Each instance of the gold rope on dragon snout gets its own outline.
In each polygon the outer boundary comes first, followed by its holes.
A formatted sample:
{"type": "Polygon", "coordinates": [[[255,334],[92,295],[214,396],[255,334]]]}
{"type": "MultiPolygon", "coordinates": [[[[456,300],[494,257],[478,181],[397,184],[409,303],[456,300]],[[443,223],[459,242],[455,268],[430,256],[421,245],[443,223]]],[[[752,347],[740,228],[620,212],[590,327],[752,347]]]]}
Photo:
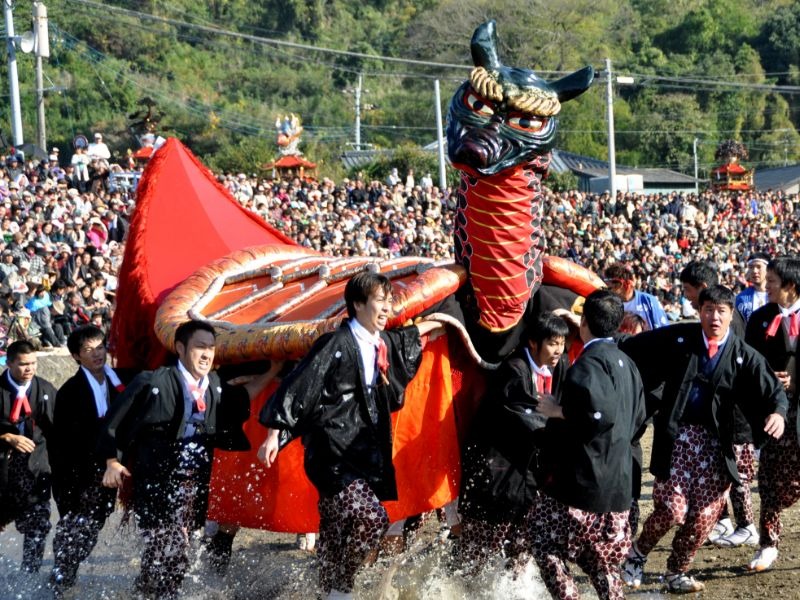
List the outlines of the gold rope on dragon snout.
{"type": "Polygon", "coordinates": [[[511,108],[540,117],[548,117],[557,115],[560,111],[561,105],[555,94],[535,87],[524,89],[513,86],[503,87],[493,74],[480,65],[472,70],[470,76],[470,82],[474,89],[485,98],[497,102],[505,100],[511,108]]]}

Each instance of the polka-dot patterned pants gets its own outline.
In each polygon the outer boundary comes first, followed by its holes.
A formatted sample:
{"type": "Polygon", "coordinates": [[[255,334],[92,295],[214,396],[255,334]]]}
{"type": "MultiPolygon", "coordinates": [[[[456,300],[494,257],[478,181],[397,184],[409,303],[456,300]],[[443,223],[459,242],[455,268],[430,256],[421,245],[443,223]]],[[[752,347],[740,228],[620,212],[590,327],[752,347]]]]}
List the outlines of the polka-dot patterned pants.
{"type": "Polygon", "coordinates": [[[80,496],[77,510],[67,512],[61,515],[56,527],[53,542],[54,561],[53,580],[67,586],[74,583],[80,563],[90,555],[97,542],[98,536],[106,520],[113,510],[116,497],[116,490],[103,487],[101,483],[102,473],[99,473],[99,478],[95,485],[88,486],[79,492],[80,496]]]}
{"type": "Polygon", "coordinates": [[[735,444],[733,447],[735,452],[737,468],[741,484],[732,486],[730,496],[734,517],[737,527],[746,527],[754,522],[754,513],[750,488],[756,473],[756,452],[753,444],[735,444]]]}
{"type": "Polygon", "coordinates": [[[716,523],[727,500],[727,493],[731,484],[720,449],[719,441],[702,427],[695,425],[681,425],[673,448],[670,478],[665,481],[656,479],[653,490],[654,511],[644,523],[642,533],[636,543],[638,550],[646,556],[675,524],[679,526],[672,543],[673,550],[667,561],[667,569],[674,574],[686,572],[697,551],[705,541],[716,523]]]}
{"type": "Polygon", "coordinates": [[[347,593],[352,592],[357,572],[371,552],[379,547],[380,541],[388,526],[388,517],[385,509],[365,480],[355,480],[335,496],[327,498],[321,497],[319,501],[320,524],[318,553],[320,586],[324,594],[330,593],[331,589],[347,593]]]}
{"type": "Polygon", "coordinates": [[[49,482],[45,479],[37,479],[30,471],[28,466],[29,454],[11,451],[8,460],[8,486],[0,498],[0,530],[13,521],[18,532],[24,535],[22,567],[24,571],[32,573],[38,572],[42,563],[46,538],[51,528],[50,519],[49,482]],[[46,501],[31,502],[32,497],[48,497],[46,501]]]}
{"type": "Polygon", "coordinates": [[[529,523],[533,554],[544,582],[553,597],[563,600],[574,600],[581,597],[565,561],[573,561],[587,574],[600,599],[621,600],[624,596],[619,570],[631,546],[629,531],[628,512],[591,513],[567,506],[544,494],[540,494],[540,501],[535,507],[529,523]]]}
{"type": "MultiPolygon", "coordinates": [[[[760,543],[762,547],[778,547],[782,528],[780,515],[781,511],[794,505],[800,498],[800,448],[795,427],[788,425],[780,440],[771,439],[761,451],[758,476],[758,487],[761,500],[760,517],[760,543]]],[[[795,422],[791,417],[786,419],[789,425],[795,422]]]]}
{"type": "Polygon", "coordinates": [[[638,499],[634,498],[632,501],[631,506],[629,513],[629,522],[631,538],[634,538],[638,530],[639,523],[640,517],[640,508],[638,499]]]}
{"type": "Polygon", "coordinates": [[[507,558],[513,558],[519,556],[525,549],[525,533],[526,529],[522,524],[508,521],[504,522],[489,522],[463,516],[461,535],[455,547],[454,557],[459,569],[467,576],[473,576],[480,572],[489,560],[495,556],[503,556],[507,558]]]}
{"type": "Polygon", "coordinates": [[[136,589],[144,595],[158,600],[176,598],[181,585],[189,566],[190,534],[203,523],[198,523],[198,515],[204,515],[207,508],[202,500],[207,497],[201,491],[207,488],[210,472],[207,468],[211,460],[209,452],[203,444],[191,442],[182,447],[178,468],[172,475],[170,483],[165,487],[170,493],[163,500],[169,508],[168,517],[155,527],[142,527],[142,533],[145,544],[142,556],[140,573],[135,582],[136,589]]]}

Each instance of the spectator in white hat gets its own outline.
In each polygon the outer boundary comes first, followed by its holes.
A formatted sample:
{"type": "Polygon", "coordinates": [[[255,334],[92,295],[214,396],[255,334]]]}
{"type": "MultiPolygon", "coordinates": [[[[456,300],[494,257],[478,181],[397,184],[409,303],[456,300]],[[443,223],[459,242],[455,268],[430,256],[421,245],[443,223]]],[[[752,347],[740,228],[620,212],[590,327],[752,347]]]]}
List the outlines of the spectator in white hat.
{"type": "Polygon", "coordinates": [[[110,150],[103,140],[103,135],[99,132],[94,134],[94,143],[89,144],[87,153],[90,157],[106,161],[110,160],[111,156],[110,150]]]}

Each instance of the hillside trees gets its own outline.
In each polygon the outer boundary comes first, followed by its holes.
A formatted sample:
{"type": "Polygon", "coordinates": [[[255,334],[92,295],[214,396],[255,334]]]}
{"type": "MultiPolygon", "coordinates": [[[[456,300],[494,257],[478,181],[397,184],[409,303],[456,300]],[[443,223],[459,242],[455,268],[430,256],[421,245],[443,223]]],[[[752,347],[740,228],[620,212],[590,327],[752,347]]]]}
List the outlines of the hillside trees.
{"type": "MultiPolygon", "coordinates": [[[[602,75],[605,57],[611,58],[615,72],[634,76],[633,86],[614,86],[618,162],[631,165],[691,169],[692,140],[700,139],[700,164],[707,169],[713,164],[713,148],[720,139],[738,138],[751,148],[751,164],[769,165],[800,159],[800,102],[793,90],[772,91],[748,85],[800,85],[800,4],[789,0],[537,0],[522,3],[504,0],[224,0],[109,0],[88,4],[67,0],[49,0],[52,57],[45,63],[45,75],[60,92],[52,91],[46,98],[49,143],[67,149],[75,134],[103,130],[117,155],[137,146],[127,120],[145,97],[154,99],[162,116],[159,133],[178,136],[209,164],[230,169],[240,159],[248,166],[275,158],[274,119],[292,111],[301,117],[305,130],[303,147],[309,157],[336,173],[337,156],[354,143],[354,88],[362,74],[362,142],[383,149],[434,141],[433,77],[440,79],[443,109],[471,66],[469,40],[476,25],[487,18],[497,18],[503,60],[509,65],[532,68],[548,79],[590,64],[602,75]],[[209,26],[304,45],[289,47],[212,33],[209,26]],[[426,66],[358,56],[353,53],[411,58],[455,66],[426,66]],[[332,54],[305,47],[320,46],[351,54],[332,54]],[[112,7],[134,11],[124,15],[112,7]]],[[[605,159],[607,143],[605,91],[601,80],[584,95],[563,105],[558,147],[605,159]]],[[[18,54],[26,142],[35,139],[33,57],[18,54]]],[[[26,31],[31,6],[16,3],[17,32],[26,31]]],[[[8,134],[8,107],[0,104],[0,130],[8,134]]],[[[3,60],[0,76],[6,82],[3,60]]]]}

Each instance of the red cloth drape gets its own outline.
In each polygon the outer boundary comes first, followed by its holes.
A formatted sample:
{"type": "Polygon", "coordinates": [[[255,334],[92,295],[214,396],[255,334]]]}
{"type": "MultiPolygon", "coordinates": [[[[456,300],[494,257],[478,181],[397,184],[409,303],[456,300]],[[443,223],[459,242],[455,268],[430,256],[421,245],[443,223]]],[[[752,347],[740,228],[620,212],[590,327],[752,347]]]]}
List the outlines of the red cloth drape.
{"type": "Polygon", "coordinates": [[[110,335],[111,347],[119,366],[126,368],[155,368],[163,362],[166,352],[153,333],[155,314],[160,302],[169,291],[200,267],[235,250],[254,245],[275,243],[294,244],[292,240],[270,226],[255,214],[241,207],[216,180],[211,172],[177,139],[171,137],[153,156],[145,170],[137,190],[137,205],[130,224],[124,259],[120,271],[116,307],[110,335]]]}

